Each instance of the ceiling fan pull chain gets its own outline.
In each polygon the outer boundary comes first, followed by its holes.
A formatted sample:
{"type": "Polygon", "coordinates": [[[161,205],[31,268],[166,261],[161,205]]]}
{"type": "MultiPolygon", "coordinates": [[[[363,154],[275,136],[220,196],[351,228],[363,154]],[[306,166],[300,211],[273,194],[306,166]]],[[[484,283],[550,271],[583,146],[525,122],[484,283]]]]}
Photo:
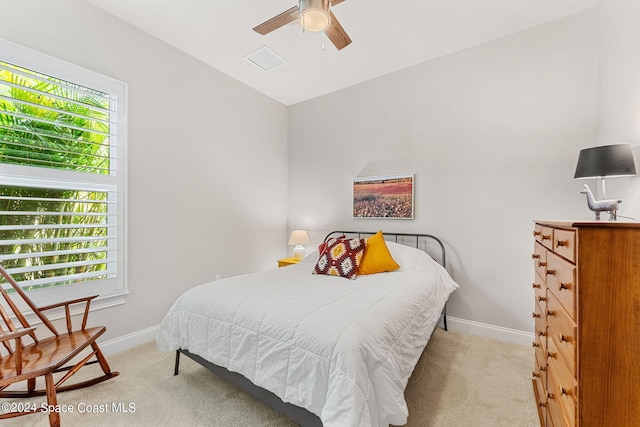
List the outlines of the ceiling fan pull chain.
{"type": "Polygon", "coordinates": [[[325,51],[325,32],[322,32],[322,51],[325,51]]]}

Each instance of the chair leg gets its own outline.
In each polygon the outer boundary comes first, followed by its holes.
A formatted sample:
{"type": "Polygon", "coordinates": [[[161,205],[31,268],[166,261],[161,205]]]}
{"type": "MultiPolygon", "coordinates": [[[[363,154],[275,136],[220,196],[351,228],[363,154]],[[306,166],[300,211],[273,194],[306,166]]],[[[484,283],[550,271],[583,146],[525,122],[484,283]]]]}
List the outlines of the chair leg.
{"type": "Polygon", "coordinates": [[[35,389],[36,384],[36,380],[35,378],[31,378],[27,380],[27,388],[28,392],[33,392],[35,389]]]}
{"type": "Polygon", "coordinates": [[[57,400],[53,374],[54,373],[50,372],[45,375],[46,392],[47,398],[47,403],[49,407],[49,422],[51,427],[60,427],[60,414],[57,410],[57,400]]]}
{"type": "Polygon", "coordinates": [[[97,343],[94,341],[91,345],[91,346],[95,353],[98,361],[102,369],[105,374],[109,374],[111,371],[108,363],[106,359],[102,353],[97,343]]]}

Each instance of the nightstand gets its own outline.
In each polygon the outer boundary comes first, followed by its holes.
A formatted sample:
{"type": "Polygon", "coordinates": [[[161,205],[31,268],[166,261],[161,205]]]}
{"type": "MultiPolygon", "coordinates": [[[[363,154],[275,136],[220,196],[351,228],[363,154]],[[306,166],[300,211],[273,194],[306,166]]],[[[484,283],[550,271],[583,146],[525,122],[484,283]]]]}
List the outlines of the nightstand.
{"type": "Polygon", "coordinates": [[[283,267],[295,264],[296,264],[301,261],[300,260],[293,257],[287,257],[289,258],[279,259],[278,262],[278,267],[283,267]]]}

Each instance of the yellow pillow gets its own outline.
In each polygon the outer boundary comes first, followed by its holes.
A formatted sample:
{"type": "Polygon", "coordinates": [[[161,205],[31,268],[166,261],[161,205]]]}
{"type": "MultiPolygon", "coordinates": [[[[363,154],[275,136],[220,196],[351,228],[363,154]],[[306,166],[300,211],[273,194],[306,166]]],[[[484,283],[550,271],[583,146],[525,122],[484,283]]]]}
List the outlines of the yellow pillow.
{"type": "Polygon", "coordinates": [[[380,231],[367,240],[363,256],[360,264],[358,268],[358,274],[363,275],[394,271],[400,267],[392,257],[388,249],[383,236],[382,231],[380,231]]]}

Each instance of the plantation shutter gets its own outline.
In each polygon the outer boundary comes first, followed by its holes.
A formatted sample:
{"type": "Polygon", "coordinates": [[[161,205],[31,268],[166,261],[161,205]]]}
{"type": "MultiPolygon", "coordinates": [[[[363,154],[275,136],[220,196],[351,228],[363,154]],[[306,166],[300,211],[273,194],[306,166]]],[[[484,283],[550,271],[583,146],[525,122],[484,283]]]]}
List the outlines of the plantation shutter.
{"type": "Polygon", "coordinates": [[[122,233],[118,225],[122,210],[118,174],[119,94],[87,86],[6,62],[0,58],[0,263],[27,290],[83,283],[99,280],[115,280],[118,276],[122,233]]]}

